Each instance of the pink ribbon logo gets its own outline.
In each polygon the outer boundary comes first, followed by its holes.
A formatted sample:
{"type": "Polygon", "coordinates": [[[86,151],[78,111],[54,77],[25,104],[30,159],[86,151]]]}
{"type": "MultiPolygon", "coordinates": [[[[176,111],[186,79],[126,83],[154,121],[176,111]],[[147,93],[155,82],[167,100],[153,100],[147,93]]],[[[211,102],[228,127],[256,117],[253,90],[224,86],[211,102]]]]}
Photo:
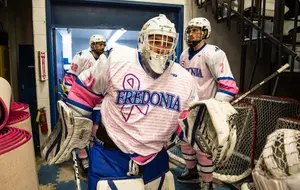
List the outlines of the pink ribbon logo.
{"type": "MultiPolygon", "coordinates": [[[[123,117],[126,123],[128,121],[134,109],[137,109],[139,112],[140,113],[144,115],[147,115],[149,107],[148,103],[147,105],[123,105],[121,109],[121,112],[123,117]]],[[[123,83],[123,89],[126,90],[139,91],[140,89],[140,81],[135,75],[131,74],[127,74],[124,78],[123,83]]],[[[135,92],[138,93],[140,92],[135,92]]]]}

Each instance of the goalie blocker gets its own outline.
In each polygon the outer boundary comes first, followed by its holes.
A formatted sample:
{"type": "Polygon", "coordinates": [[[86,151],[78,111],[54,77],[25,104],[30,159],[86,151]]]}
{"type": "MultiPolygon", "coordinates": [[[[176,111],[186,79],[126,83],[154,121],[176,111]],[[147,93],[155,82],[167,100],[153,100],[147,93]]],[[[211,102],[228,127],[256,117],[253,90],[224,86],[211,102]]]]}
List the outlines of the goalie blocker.
{"type": "Polygon", "coordinates": [[[192,145],[195,150],[200,150],[205,153],[212,156],[213,160],[215,164],[219,163],[224,162],[232,155],[236,142],[236,127],[233,122],[237,112],[230,103],[218,101],[214,99],[208,99],[210,100],[205,100],[194,103],[190,108],[187,116],[183,119],[179,119],[179,123],[185,135],[185,139],[188,143],[192,145]]]}
{"type": "Polygon", "coordinates": [[[73,115],[73,111],[62,101],[57,101],[57,107],[59,115],[59,120],[55,128],[45,142],[42,147],[42,157],[46,160],[48,164],[57,164],[62,163],[70,159],[71,153],[76,147],[82,149],[86,147],[90,138],[93,123],[90,119],[82,117],[78,117],[73,115]]]}

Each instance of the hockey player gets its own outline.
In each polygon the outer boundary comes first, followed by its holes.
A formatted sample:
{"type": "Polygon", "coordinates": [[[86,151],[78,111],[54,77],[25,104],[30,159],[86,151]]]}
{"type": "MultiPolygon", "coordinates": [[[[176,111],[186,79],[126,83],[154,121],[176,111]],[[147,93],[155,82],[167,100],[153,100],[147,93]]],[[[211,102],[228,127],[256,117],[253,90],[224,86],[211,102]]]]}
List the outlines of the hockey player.
{"type": "MultiPolygon", "coordinates": [[[[79,74],[85,70],[90,68],[99,62],[103,63],[107,60],[106,55],[105,57],[104,51],[106,44],[106,38],[101,35],[95,35],[97,34],[90,36],[90,49],[88,50],[84,50],[77,53],[74,57],[71,64],[70,69],[65,75],[64,78],[64,85],[66,89],[67,93],[76,79],[79,74]]],[[[100,109],[100,104],[98,104],[94,109],[90,117],[92,119],[94,124],[91,137],[91,144],[93,143],[92,141],[98,127],[98,123],[101,116],[100,109]]],[[[78,156],[80,161],[79,164],[83,172],[87,174],[89,165],[88,160],[88,155],[86,149],[81,149],[83,150],[78,150],[78,156]]]]}
{"type": "MultiPolygon", "coordinates": [[[[185,38],[189,48],[183,51],[180,58],[180,63],[185,69],[191,73],[194,82],[197,86],[196,87],[199,100],[204,100],[212,98],[222,101],[231,101],[238,92],[238,88],[233,76],[225,53],[218,47],[213,45],[207,44],[205,40],[210,37],[211,29],[210,23],[206,18],[200,17],[198,18],[194,18],[189,22],[185,32],[185,38]]],[[[178,178],[178,182],[185,183],[199,183],[200,181],[196,165],[196,157],[201,167],[200,174],[201,174],[204,188],[206,186],[212,188],[212,183],[213,161],[205,154],[201,152],[196,153],[189,144],[182,142],[181,147],[187,168],[178,178]]]]}
{"type": "Polygon", "coordinates": [[[175,49],[177,42],[177,36],[174,24],[167,19],[165,15],[159,15],[146,22],[139,33],[138,50],[123,46],[114,48],[111,52],[106,64],[99,64],[94,68],[83,71],[76,80],[69,92],[67,102],[76,114],[87,116],[98,101],[104,97],[101,109],[102,115],[94,144],[90,151],[89,185],[88,190],[106,189],[107,185],[114,189],[137,189],[145,184],[146,189],[158,189],[162,187],[166,189],[174,189],[174,179],[169,170],[169,161],[165,146],[174,132],[182,136],[181,127],[178,128],[177,120],[182,113],[189,108],[192,102],[198,99],[192,81],[192,76],[178,64],[174,63],[169,57],[175,57],[175,49]]]}
{"type": "Polygon", "coordinates": [[[105,59],[104,51],[106,44],[106,38],[101,35],[92,35],[90,38],[89,45],[90,43],[90,49],[88,50],[83,50],[77,53],[72,60],[69,71],[65,74],[64,79],[64,84],[66,88],[67,92],[68,92],[73,83],[79,74],[83,71],[89,68],[95,64],[100,59],[105,59]]]}

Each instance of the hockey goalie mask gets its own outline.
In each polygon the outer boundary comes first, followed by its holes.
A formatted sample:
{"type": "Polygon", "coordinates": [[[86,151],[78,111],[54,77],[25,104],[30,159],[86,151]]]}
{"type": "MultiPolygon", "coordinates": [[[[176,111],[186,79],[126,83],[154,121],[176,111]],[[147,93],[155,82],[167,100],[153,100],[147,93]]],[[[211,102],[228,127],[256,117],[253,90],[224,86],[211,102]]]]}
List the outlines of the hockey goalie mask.
{"type": "Polygon", "coordinates": [[[174,61],[175,57],[175,50],[177,43],[178,37],[176,32],[175,25],[171,21],[167,19],[165,15],[162,14],[157,17],[151,19],[145,23],[142,29],[139,33],[139,38],[138,49],[142,56],[145,60],[153,72],[157,74],[162,74],[169,65],[174,61]],[[172,57],[174,59],[170,62],[172,57]]]}
{"type": "Polygon", "coordinates": [[[202,17],[197,17],[199,18],[194,18],[189,22],[185,32],[185,39],[189,47],[194,47],[198,45],[203,39],[208,39],[210,35],[211,31],[211,27],[210,23],[207,19],[202,17]]]}

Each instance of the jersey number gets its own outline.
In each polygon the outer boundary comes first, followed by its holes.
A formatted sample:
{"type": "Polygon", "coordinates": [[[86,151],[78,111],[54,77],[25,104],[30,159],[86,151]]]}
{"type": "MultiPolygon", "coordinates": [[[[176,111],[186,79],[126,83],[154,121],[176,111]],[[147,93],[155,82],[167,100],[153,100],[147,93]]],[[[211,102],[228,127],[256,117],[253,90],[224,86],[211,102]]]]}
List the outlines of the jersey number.
{"type": "Polygon", "coordinates": [[[221,73],[225,72],[224,71],[224,63],[222,63],[220,64],[221,68],[221,73]]]}

